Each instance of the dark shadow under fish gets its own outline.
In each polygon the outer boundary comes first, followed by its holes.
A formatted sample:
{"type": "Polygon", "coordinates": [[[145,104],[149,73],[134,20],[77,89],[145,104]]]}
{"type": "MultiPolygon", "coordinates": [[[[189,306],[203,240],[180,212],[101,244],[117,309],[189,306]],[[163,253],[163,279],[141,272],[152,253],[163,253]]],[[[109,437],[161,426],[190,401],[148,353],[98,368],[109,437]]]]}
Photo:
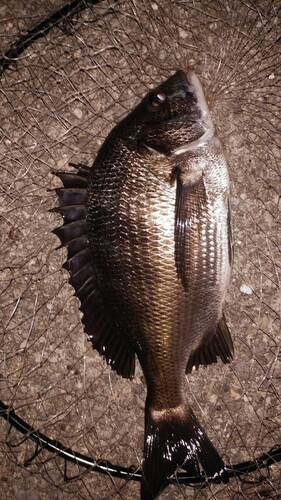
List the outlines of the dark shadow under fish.
{"type": "Polygon", "coordinates": [[[147,385],[143,473],[141,499],[152,499],[165,487],[167,480],[179,466],[195,477],[201,466],[207,475],[227,482],[224,463],[197,420],[188,402],[185,376],[195,367],[216,362],[219,357],[225,364],[233,358],[233,345],[222,311],[230,274],[232,256],[229,204],[229,181],[227,167],[220,141],[216,136],[200,83],[193,72],[178,72],[148,94],[138,106],[114,128],[102,146],[92,167],[78,166],[78,173],[57,172],[64,186],[56,190],[60,206],[54,210],[64,217],[64,225],[54,231],[68,250],[68,259],[64,266],[70,273],[70,281],[81,304],[84,327],[93,345],[117,373],[129,379],[134,376],[136,354],[143,369],[147,385]]]}

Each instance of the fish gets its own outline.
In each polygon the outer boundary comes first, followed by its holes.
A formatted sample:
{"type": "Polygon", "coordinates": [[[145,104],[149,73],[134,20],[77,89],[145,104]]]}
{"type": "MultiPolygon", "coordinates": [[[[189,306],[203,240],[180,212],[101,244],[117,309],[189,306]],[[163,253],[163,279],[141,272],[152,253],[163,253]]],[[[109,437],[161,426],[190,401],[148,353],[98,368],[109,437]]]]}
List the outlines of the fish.
{"type": "Polygon", "coordinates": [[[168,483],[171,477],[180,467],[193,477],[201,473],[222,482],[228,482],[227,467],[196,417],[188,400],[186,376],[199,367],[222,361],[227,364],[232,360],[234,351],[231,335],[226,323],[223,308],[231,273],[232,249],[230,200],[230,185],[227,162],[222,145],[216,133],[200,81],[194,71],[177,70],[172,76],[147,93],[138,105],[113,128],[101,147],[92,166],[76,165],[76,172],[55,172],[64,186],[55,190],[60,204],[52,210],[63,216],[63,225],[53,231],[69,252],[64,267],[69,271],[69,281],[80,301],[84,329],[93,346],[119,375],[130,379],[134,376],[136,356],[144,373],[147,389],[144,424],[144,446],[142,467],[141,500],[148,500],[157,497],[168,483]]]}

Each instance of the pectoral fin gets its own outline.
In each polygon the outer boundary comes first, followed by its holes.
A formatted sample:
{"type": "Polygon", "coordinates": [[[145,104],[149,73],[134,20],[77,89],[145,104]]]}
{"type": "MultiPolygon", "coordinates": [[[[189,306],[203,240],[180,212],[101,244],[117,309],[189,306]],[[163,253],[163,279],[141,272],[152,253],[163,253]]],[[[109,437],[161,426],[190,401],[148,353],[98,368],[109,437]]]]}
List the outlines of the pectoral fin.
{"type": "Polygon", "coordinates": [[[178,170],[176,176],[177,187],[176,192],[175,223],[175,261],[178,277],[181,281],[185,289],[188,289],[188,267],[191,266],[193,257],[195,251],[200,251],[201,224],[200,224],[203,214],[206,209],[207,199],[203,176],[202,176],[195,182],[190,184],[186,184],[182,181],[180,169],[178,170]]]}
{"type": "Polygon", "coordinates": [[[227,214],[228,230],[228,245],[229,259],[229,263],[231,267],[233,260],[233,243],[232,234],[231,217],[231,213],[230,200],[228,200],[228,210],[227,214]]]}

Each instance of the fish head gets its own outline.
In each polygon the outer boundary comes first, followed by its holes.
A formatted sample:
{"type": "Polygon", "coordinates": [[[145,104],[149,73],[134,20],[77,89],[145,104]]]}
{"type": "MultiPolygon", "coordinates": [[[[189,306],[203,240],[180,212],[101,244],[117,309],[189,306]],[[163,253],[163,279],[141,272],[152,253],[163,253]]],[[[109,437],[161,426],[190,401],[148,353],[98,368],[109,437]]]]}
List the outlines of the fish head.
{"type": "Polygon", "coordinates": [[[201,85],[197,76],[191,71],[186,73],[179,69],[175,74],[146,95],[139,105],[121,122],[120,133],[139,147],[145,147],[152,151],[170,156],[192,148],[192,144],[197,144],[200,139],[213,134],[213,125],[201,85]]]}

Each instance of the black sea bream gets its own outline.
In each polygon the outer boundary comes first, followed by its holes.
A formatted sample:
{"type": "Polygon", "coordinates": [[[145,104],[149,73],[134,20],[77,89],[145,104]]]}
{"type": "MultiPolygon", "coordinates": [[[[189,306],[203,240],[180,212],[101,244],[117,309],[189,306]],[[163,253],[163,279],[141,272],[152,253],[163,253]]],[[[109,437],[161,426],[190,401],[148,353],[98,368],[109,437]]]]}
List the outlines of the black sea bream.
{"type": "Polygon", "coordinates": [[[222,311],[230,274],[232,254],[229,203],[229,178],[224,152],[215,131],[199,80],[193,72],[177,71],[173,76],[149,93],[133,111],[112,130],[99,152],[92,168],[80,166],[77,173],[57,173],[65,186],[57,190],[60,206],[55,210],[64,216],[64,225],[54,231],[68,249],[68,259],[65,266],[70,271],[70,282],[81,302],[84,327],[93,345],[117,373],[128,378],[133,378],[136,354],[142,367],[147,386],[143,472],[141,499],[152,499],[165,487],[168,479],[179,466],[192,475],[197,475],[201,465],[207,475],[228,481],[224,463],[197,420],[188,402],[189,397],[185,376],[195,367],[215,362],[220,357],[225,364],[233,357],[233,345],[222,311]]]}

